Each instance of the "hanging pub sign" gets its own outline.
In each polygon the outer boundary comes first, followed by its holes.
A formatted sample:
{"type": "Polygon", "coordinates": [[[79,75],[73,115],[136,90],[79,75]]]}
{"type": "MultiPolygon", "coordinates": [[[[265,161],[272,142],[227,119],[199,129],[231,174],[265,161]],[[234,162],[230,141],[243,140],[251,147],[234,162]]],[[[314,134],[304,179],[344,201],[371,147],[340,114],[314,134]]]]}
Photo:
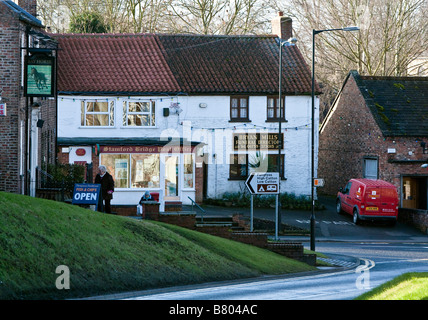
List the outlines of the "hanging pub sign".
{"type": "Polygon", "coordinates": [[[49,55],[44,52],[33,52],[32,55],[30,50],[30,56],[26,56],[25,63],[25,85],[24,83],[25,96],[32,97],[53,97],[55,88],[55,58],[49,55]]]}

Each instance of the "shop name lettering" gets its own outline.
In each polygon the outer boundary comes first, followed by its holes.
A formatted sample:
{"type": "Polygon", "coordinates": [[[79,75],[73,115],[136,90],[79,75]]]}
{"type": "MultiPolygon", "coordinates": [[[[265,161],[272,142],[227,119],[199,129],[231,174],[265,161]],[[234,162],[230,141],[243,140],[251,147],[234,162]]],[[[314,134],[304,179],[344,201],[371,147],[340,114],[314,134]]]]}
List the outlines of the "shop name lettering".
{"type": "MultiPolygon", "coordinates": [[[[274,133],[266,134],[255,133],[253,134],[234,134],[234,150],[244,150],[273,149],[277,149],[279,145],[280,141],[278,138],[278,134],[274,133]]],[[[283,136],[281,133],[281,139],[283,136]]]]}
{"type": "Polygon", "coordinates": [[[89,201],[93,200],[97,200],[97,188],[91,187],[76,187],[75,190],[74,199],[77,200],[85,200],[89,201]]]}
{"type": "Polygon", "coordinates": [[[52,60],[35,59],[32,59],[30,64],[35,65],[50,65],[52,64],[52,60]]]}
{"type": "Polygon", "coordinates": [[[171,146],[165,145],[167,146],[155,146],[151,147],[143,146],[131,146],[127,147],[121,146],[103,146],[100,151],[103,153],[167,153],[184,152],[188,153],[192,152],[191,146],[171,146]]]}

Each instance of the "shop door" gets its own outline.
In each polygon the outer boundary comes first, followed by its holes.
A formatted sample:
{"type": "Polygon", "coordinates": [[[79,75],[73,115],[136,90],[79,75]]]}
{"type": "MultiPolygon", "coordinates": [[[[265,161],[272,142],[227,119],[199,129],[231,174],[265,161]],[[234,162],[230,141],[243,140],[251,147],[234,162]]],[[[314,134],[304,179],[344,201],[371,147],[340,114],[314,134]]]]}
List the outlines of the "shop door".
{"type": "Polygon", "coordinates": [[[180,168],[179,163],[180,159],[180,155],[162,155],[163,161],[161,162],[163,165],[163,175],[161,187],[164,193],[164,200],[169,201],[180,200],[181,191],[180,178],[180,168]]]}
{"type": "Polygon", "coordinates": [[[403,200],[402,207],[407,208],[421,209],[426,210],[427,208],[427,177],[415,176],[408,176],[403,178],[403,184],[402,188],[403,192],[403,200]]]}

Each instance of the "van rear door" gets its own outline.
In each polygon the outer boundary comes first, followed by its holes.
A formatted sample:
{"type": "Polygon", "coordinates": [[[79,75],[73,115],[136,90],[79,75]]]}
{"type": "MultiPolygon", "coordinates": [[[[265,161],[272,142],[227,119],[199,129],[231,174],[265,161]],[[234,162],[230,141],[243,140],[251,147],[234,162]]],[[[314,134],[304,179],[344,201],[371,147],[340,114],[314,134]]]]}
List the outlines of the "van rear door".
{"type": "Polygon", "coordinates": [[[395,187],[382,187],[381,194],[381,202],[380,211],[382,215],[389,216],[397,216],[398,212],[398,196],[397,191],[395,187]]]}
{"type": "Polygon", "coordinates": [[[365,197],[365,214],[370,215],[379,215],[381,208],[381,189],[380,187],[376,187],[368,186],[366,190],[365,197]]]}
{"type": "Polygon", "coordinates": [[[397,212],[398,200],[398,196],[395,188],[391,187],[380,186],[378,187],[368,187],[366,194],[366,201],[365,214],[368,215],[396,216],[397,212]]]}

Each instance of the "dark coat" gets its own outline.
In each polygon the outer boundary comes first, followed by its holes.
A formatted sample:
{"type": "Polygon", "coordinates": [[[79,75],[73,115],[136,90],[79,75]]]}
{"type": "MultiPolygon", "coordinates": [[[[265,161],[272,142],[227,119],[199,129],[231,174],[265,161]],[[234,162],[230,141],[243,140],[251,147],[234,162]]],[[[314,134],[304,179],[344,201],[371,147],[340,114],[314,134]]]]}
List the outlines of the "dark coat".
{"type": "Polygon", "coordinates": [[[98,174],[96,175],[95,182],[97,184],[101,184],[101,188],[102,198],[105,199],[107,198],[112,199],[112,194],[108,194],[108,191],[114,191],[114,181],[112,176],[111,176],[107,171],[103,177],[101,177],[100,174],[98,174]]]}
{"type": "Polygon", "coordinates": [[[143,195],[140,200],[139,203],[140,204],[142,205],[144,202],[145,201],[154,201],[153,196],[152,198],[151,194],[149,198],[145,198],[145,196],[143,195]]]}

